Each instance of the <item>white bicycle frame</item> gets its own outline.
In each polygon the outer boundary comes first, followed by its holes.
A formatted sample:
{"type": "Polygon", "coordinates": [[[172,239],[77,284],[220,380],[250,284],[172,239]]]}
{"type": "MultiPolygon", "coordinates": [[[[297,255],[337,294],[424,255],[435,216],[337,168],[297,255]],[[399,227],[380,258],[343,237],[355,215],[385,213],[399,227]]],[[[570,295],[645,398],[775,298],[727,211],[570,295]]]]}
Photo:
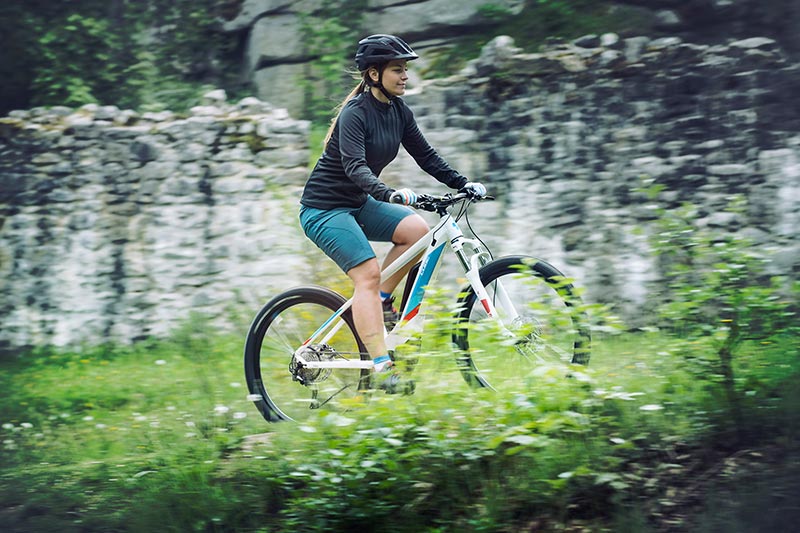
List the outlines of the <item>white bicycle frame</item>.
{"type": "MultiPolygon", "coordinates": [[[[494,295],[490,296],[480,279],[479,270],[487,261],[489,254],[480,247],[478,241],[465,237],[453,216],[449,212],[440,217],[439,221],[429,232],[382,271],[381,281],[386,280],[416,258],[424,250],[420,263],[420,267],[398,322],[391,332],[386,332],[386,345],[390,350],[410,339],[409,332],[422,330],[422,317],[419,313],[425,291],[436,273],[445,245],[449,242],[452,249],[464,269],[466,278],[473,289],[488,316],[498,321],[501,329],[511,335],[503,325],[497,312],[496,303],[504,310],[503,316],[511,321],[518,316],[512,302],[499,282],[495,282],[494,295]],[[471,246],[471,251],[464,250],[466,246],[471,246]]],[[[295,351],[294,356],[300,366],[312,369],[370,369],[374,366],[372,360],[353,359],[318,361],[308,361],[301,355],[307,345],[327,343],[345,323],[340,317],[352,306],[352,298],[346,302],[329,318],[295,351]]]]}

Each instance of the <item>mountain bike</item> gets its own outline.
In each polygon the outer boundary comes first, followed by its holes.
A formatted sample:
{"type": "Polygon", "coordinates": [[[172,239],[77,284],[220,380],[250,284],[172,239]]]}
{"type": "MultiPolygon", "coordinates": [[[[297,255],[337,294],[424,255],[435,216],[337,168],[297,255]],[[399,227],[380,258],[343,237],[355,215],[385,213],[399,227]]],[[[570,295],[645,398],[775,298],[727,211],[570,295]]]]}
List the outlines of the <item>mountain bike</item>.
{"type": "MultiPolygon", "coordinates": [[[[467,281],[456,297],[450,323],[454,360],[470,386],[524,392],[535,386],[536,370],[544,365],[587,365],[590,357],[590,326],[578,292],[570,280],[548,262],[521,254],[496,258],[473,230],[468,215],[470,206],[493,197],[478,197],[465,191],[442,196],[420,195],[414,208],[438,214],[439,220],[426,235],[381,272],[384,280],[411,262],[416,262],[406,277],[398,321],[385,335],[390,354],[426,335],[423,326],[425,297],[434,285],[437,268],[447,247],[454,253],[467,281]],[[465,222],[473,237],[465,236],[459,224],[465,222]]],[[[351,300],[322,286],[300,286],[277,295],[259,310],[248,331],[244,352],[244,364],[249,397],[267,421],[300,420],[323,410],[350,410],[355,401],[371,389],[372,361],[356,331],[351,312],[351,300]]]]}

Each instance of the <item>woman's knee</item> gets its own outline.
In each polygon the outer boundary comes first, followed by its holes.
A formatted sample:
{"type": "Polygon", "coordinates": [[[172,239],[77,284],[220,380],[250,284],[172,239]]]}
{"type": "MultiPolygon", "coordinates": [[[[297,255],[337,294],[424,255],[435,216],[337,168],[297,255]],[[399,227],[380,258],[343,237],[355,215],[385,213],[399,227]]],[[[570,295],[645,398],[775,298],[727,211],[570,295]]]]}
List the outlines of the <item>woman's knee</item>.
{"type": "Polygon", "coordinates": [[[404,218],[398,225],[394,232],[392,240],[394,244],[406,245],[415,243],[427,233],[429,229],[427,222],[418,214],[414,214],[404,218]]]}
{"type": "Polygon", "coordinates": [[[351,278],[354,283],[356,289],[377,289],[380,283],[381,273],[377,259],[372,258],[354,267],[347,271],[347,275],[351,278]]]}

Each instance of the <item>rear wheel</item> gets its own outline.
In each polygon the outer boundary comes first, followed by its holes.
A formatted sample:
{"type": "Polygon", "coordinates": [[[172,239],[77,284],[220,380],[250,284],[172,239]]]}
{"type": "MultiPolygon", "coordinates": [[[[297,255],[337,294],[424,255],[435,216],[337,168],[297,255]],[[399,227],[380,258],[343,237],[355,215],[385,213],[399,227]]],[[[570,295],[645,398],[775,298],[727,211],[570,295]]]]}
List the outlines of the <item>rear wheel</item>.
{"type": "Polygon", "coordinates": [[[492,261],[480,269],[480,277],[503,325],[489,318],[484,306],[470,286],[459,301],[458,325],[452,337],[460,352],[459,363],[465,379],[472,385],[496,389],[523,392],[531,386],[537,374],[554,367],[562,368],[572,364],[588,365],[591,339],[588,320],[574,287],[561,272],[545,262],[525,256],[511,256],[492,261]]]}
{"type": "MultiPolygon", "coordinates": [[[[301,367],[294,355],[296,350],[346,302],[343,296],[323,287],[300,287],[281,294],[266,304],[254,319],[247,336],[244,357],[245,374],[251,398],[266,420],[271,422],[283,420],[302,420],[322,410],[344,410],[348,408],[348,401],[368,387],[369,371],[364,369],[311,369],[301,367]]],[[[349,309],[341,316],[342,325],[325,344],[312,344],[305,347],[301,353],[307,361],[358,359],[370,359],[356,332],[349,309]]]]}

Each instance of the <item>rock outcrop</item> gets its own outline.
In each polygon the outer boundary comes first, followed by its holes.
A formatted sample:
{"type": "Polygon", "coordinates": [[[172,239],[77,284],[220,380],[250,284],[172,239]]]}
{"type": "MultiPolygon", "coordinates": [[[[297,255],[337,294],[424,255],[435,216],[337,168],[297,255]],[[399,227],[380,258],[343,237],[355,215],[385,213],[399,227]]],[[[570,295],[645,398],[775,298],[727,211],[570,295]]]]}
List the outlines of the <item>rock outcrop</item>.
{"type": "MultiPolygon", "coordinates": [[[[246,79],[252,82],[259,98],[288,109],[294,117],[304,116],[308,103],[309,87],[302,85],[308,81],[310,67],[322,60],[323,51],[311,45],[310,29],[316,29],[339,14],[334,4],[320,0],[244,0],[239,16],[220,24],[224,32],[241,34],[244,45],[243,69],[246,79]]],[[[776,0],[767,6],[760,0],[621,0],[610,3],[617,19],[635,21],[635,35],[662,36],[679,36],[687,41],[704,44],[729,42],[762,35],[773,38],[796,60],[800,60],[800,32],[795,31],[800,15],[800,3],[793,0],[776,0]]],[[[462,37],[492,34],[497,25],[498,16],[537,16],[532,10],[524,11],[531,2],[523,0],[458,0],[367,0],[361,3],[351,2],[350,13],[337,23],[354,35],[350,48],[354,47],[356,38],[372,33],[392,33],[404,36],[423,57],[419,65],[462,42],[462,37]]],[[[330,54],[333,43],[323,43],[324,54],[330,54]]]]}

